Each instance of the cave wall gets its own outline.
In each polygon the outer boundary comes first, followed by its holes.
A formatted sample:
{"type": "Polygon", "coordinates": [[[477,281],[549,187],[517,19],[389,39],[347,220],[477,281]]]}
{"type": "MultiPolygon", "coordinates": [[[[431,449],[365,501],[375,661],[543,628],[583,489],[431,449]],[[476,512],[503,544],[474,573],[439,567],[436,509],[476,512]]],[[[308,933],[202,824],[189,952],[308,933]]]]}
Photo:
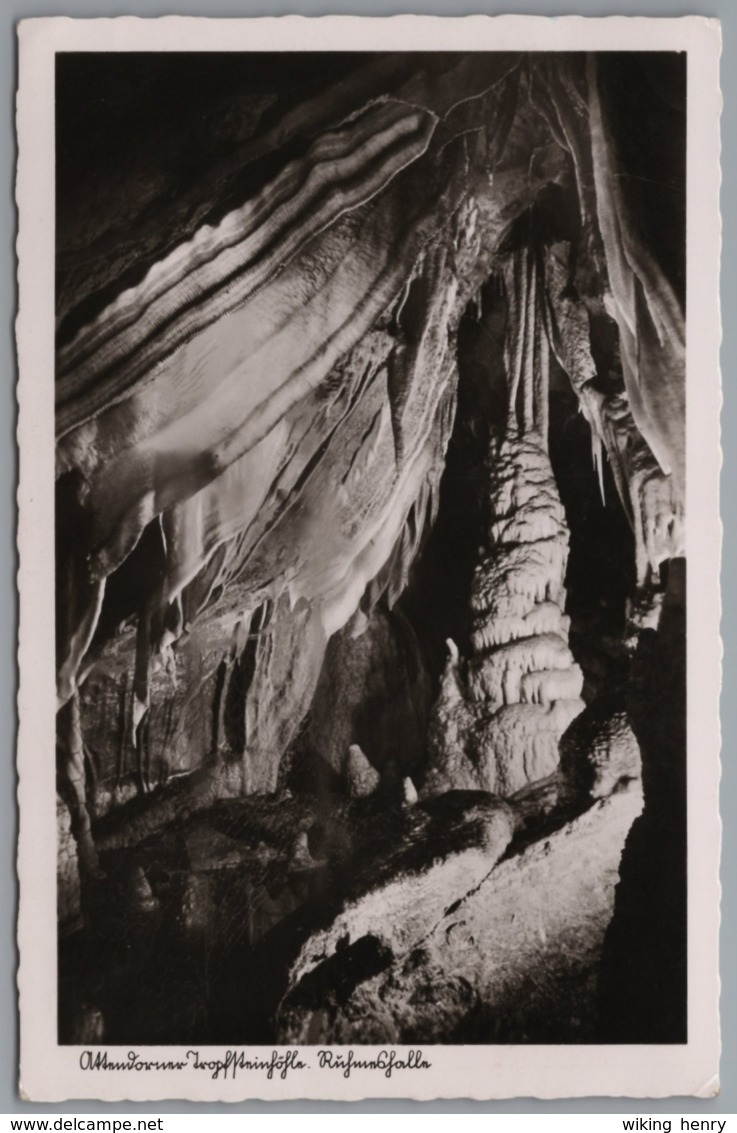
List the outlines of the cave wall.
{"type": "Polygon", "coordinates": [[[426,658],[411,624],[396,606],[392,612],[377,606],[364,630],[358,634],[349,626],[332,637],[327,649],[317,687],[299,739],[291,753],[294,781],[301,787],[319,791],[346,786],[347,764],[350,748],[356,744],[388,787],[408,776],[415,778],[424,766],[426,751],[425,740],[432,696],[431,678],[426,658]]]}

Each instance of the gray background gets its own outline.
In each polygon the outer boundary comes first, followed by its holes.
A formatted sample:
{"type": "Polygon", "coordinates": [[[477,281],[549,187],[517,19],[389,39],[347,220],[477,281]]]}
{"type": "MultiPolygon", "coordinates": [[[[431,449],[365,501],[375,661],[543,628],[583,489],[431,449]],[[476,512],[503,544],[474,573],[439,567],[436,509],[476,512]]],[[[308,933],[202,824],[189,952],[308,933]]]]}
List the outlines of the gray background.
{"type": "Polygon", "coordinates": [[[736,126],[737,118],[737,4],[732,0],[651,0],[641,3],[618,0],[505,0],[472,0],[454,5],[452,0],[339,0],[281,0],[277,3],[249,0],[179,0],[175,3],[134,0],[121,4],[97,0],[10,0],[1,11],[0,70],[4,93],[0,123],[2,235],[0,269],[3,327],[0,343],[0,592],[0,958],[0,1113],[174,1112],[195,1111],[314,1113],[349,1111],[364,1112],[526,1113],[575,1112],[692,1113],[701,1115],[737,1113],[737,781],[737,593],[728,583],[737,576],[737,491],[734,486],[737,469],[737,329],[733,297],[737,291],[736,126]],[[16,643],[17,627],[15,526],[16,522],[16,364],[13,334],[15,295],[14,105],[17,71],[15,24],[22,18],[34,16],[197,15],[219,16],[312,15],[345,14],[379,16],[405,12],[439,15],[496,14],[680,16],[698,14],[723,20],[722,86],[725,104],[722,122],[722,212],[723,220],[722,297],[723,339],[722,352],[724,461],[722,475],[722,511],[725,533],[722,575],[723,594],[724,682],[722,697],[723,759],[722,798],[723,834],[721,963],[723,1054],[721,1071],[722,1095],[710,1101],[668,1099],[661,1101],[590,1099],[544,1102],[528,1099],[491,1103],[464,1101],[421,1103],[376,1100],[352,1105],[314,1102],[244,1103],[236,1107],[166,1102],[124,1106],[89,1101],[55,1106],[22,1103],[17,1092],[16,914],[17,898],[15,843],[17,829],[15,755],[16,725],[16,643]]]}

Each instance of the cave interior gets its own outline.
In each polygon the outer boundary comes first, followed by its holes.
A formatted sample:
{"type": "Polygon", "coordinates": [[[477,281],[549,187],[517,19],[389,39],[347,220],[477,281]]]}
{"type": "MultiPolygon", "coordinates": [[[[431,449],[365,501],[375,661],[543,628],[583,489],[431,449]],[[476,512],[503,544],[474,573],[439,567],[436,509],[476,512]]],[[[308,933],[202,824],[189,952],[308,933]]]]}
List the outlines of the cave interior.
{"type": "Polygon", "coordinates": [[[685,57],[675,53],[175,53],[57,56],[56,479],[59,1036],[62,1043],[535,1043],[686,1041],[685,556],[685,57]]]}

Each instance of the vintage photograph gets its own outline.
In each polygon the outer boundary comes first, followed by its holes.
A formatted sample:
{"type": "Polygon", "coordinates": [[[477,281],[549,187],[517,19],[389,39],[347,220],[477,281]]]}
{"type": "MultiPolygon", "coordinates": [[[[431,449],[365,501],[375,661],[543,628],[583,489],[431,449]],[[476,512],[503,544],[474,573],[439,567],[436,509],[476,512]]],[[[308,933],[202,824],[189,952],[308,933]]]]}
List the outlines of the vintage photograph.
{"type": "Polygon", "coordinates": [[[94,1063],[94,1051],[216,1047],[317,1048],[434,1047],[685,1046],[689,1041],[689,723],[687,601],[687,364],[688,52],[681,50],[364,49],[359,34],[345,50],[167,50],[58,50],[54,56],[54,585],[56,684],[55,1042],[94,1063]]]}
{"type": "Polygon", "coordinates": [[[59,1037],[63,1042],[246,1043],[685,1041],[685,602],[683,550],[686,63],[684,54],[404,53],[59,54],[56,62],[57,298],[56,634],[59,677],[59,1037]],[[651,931],[633,936],[632,917],[651,931]]]}

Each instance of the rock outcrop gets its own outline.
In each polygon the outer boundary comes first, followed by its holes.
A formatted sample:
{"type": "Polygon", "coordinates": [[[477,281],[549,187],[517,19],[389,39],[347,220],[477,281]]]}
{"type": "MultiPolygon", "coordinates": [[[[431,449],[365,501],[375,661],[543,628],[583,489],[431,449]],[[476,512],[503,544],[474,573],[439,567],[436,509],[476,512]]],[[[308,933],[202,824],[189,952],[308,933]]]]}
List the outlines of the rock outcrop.
{"type": "Polygon", "coordinates": [[[629,715],[621,697],[601,697],[588,706],[571,724],[563,735],[560,744],[560,762],[561,778],[567,789],[575,795],[587,795],[593,798],[607,797],[615,790],[641,778],[641,758],[639,746],[631,725],[629,715]]]}
{"type": "Polygon", "coordinates": [[[282,1042],[305,1043],[559,1042],[588,1041],[596,1032],[599,965],[606,931],[611,919],[621,854],[626,836],[643,803],[638,783],[600,802],[583,814],[497,860],[509,839],[511,825],[504,812],[484,803],[492,822],[486,844],[431,863],[434,853],[429,845],[424,849],[425,871],[393,870],[391,883],[377,882],[370,892],[348,904],[327,927],[310,936],[293,965],[277,1017],[277,1035],[282,1042]]]}

